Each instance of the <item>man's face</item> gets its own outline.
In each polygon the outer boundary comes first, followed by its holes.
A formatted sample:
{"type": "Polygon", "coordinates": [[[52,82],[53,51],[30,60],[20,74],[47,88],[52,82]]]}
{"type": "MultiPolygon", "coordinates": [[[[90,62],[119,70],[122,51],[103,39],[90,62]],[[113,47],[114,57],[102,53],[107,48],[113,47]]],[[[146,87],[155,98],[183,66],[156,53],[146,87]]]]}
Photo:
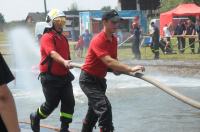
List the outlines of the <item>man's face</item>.
{"type": "Polygon", "coordinates": [[[54,24],[55,30],[58,32],[62,32],[63,28],[64,27],[66,22],[66,18],[64,17],[57,17],[59,18],[55,18],[53,22],[54,24]]]}
{"type": "Polygon", "coordinates": [[[104,20],[104,25],[107,30],[112,33],[115,33],[117,31],[119,24],[119,22],[118,21],[104,20]]]}

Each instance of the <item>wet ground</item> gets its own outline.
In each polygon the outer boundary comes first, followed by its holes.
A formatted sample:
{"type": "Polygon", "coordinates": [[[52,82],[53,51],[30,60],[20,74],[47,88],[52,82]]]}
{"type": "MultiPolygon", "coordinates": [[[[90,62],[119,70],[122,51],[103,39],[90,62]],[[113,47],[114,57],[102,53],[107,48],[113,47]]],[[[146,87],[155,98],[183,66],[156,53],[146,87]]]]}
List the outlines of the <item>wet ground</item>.
{"type": "MultiPolygon", "coordinates": [[[[200,110],[193,108],[188,105],[183,103],[150,84],[136,78],[124,75],[116,76],[110,73],[107,76],[108,89],[107,90],[107,95],[112,105],[113,113],[113,121],[115,128],[115,132],[200,132],[200,110]]],[[[19,38],[19,32],[15,31],[11,36],[13,45],[12,52],[13,50],[13,55],[5,55],[6,60],[11,68],[17,79],[9,85],[13,93],[16,103],[18,115],[20,121],[29,121],[29,114],[34,111],[44,102],[44,98],[39,80],[37,80],[38,75],[36,66],[39,61],[39,50],[38,45],[29,42],[33,42],[29,37],[27,32],[23,30],[23,37],[19,38]]],[[[123,60],[126,64],[136,65],[138,64],[145,65],[146,69],[145,75],[154,78],[180,92],[196,100],[200,101],[200,62],[196,61],[188,61],[150,60],[143,60],[139,61],[135,60],[123,60]]],[[[78,78],[80,73],[80,69],[73,69],[72,71],[76,77],[73,83],[74,93],[76,101],[75,111],[73,121],[70,127],[80,131],[82,120],[87,110],[87,99],[81,90],[78,83],[78,78]]],[[[57,127],[60,127],[59,114],[59,107],[49,116],[49,118],[41,121],[42,124],[46,124],[57,127]]],[[[98,132],[97,128],[94,132],[98,132]]],[[[81,63],[78,59],[79,64],[81,63]]]]}
{"type": "MultiPolygon", "coordinates": [[[[119,76],[115,76],[110,73],[107,78],[108,82],[108,86],[107,95],[110,100],[112,104],[113,114],[113,121],[115,126],[116,132],[181,132],[200,132],[200,111],[186,104],[185,104],[165,93],[159,89],[141,80],[131,77],[123,75],[119,76]]],[[[22,88],[13,89],[19,114],[19,118],[22,122],[28,120],[29,114],[33,111],[42,103],[44,99],[41,88],[32,86],[32,87],[26,89],[22,88]]],[[[172,87],[176,90],[192,98],[200,101],[200,79],[191,77],[163,76],[162,74],[158,74],[155,76],[151,76],[172,87]]],[[[78,129],[79,132],[80,130],[83,119],[87,109],[87,100],[85,96],[80,89],[78,85],[79,70],[75,68],[72,72],[75,74],[76,78],[73,82],[75,98],[76,98],[76,104],[73,123],[71,124],[71,128],[78,129]]],[[[56,109],[51,116],[47,119],[42,121],[42,123],[54,126],[59,127],[60,124],[59,119],[59,109],[56,109]]],[[[98,132],[97,130],[94,132],[98,132]]]]}

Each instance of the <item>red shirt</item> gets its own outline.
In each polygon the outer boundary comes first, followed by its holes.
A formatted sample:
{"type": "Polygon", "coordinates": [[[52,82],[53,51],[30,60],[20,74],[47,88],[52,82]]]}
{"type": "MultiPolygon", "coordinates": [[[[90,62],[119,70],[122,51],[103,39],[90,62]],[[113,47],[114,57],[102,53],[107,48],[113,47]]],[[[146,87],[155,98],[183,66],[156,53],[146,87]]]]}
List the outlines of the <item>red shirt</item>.
{"type": "Polygon", "coordinates": [[[108,67],[102,62],[100,58],[101,58],[108,55],[115,59],[117,59],[117,41],[116,37],[112,36],[112,41],[109,40],[106,35],[104,31],[102,31],[94,37],[91,41],[87,54],[84,65],[82,66],[82,70],[90,74],[98,77],[103,78],[106,76],[108,67]]]}
{"type": "Polygon", "coordinates": [[[83,38],[79,38],[79,39],[76,45],[76,49],[81,48],[83,48],[83,42],[84,44],[83,38]]]}
{"type": "MultiPolygon", "coordinates": [[[[47,72],[48,70],[48,62],[42,65],[41,63],[45,60],[47,56],[49,56],[51,51],[55,51],[63,57],[64,59],[69,60],[70,58],[69,44],[68,43],[65,37],[62,35],[57,34],[55,31],[52,31],[45,33],[42,37],[40,41],[40,49],[41,55],[40,68],[40,72],[47,72]]],[[[54,75],[66,75],[69,70],[68,69],[64,67],[65,66],[61,64],[57,62],[56,63],[53,59],[52,64],[51,70],[50,72],[54,75]]]]}

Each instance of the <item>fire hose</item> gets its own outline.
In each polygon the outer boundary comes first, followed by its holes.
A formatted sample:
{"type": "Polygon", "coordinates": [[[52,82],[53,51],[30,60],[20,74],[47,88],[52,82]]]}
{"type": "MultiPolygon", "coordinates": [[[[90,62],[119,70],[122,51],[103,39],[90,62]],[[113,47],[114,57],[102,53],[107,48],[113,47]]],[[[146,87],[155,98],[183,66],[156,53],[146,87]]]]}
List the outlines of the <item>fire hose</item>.
{"type": "MultiPolygon", "coordinates": [[[[136,72],[137,73],[132,73],[133,72],[129,73],[121,73],[132,77],[135,77],[145,81],[153,85],[162,90],[166,93],[185,103],[195,108],[200,109],[200,102],[192,99],[192,98],[186,96],[176,91],[172,88],[162,83],[157,80],[150,77],[144,75],[144,74],[136,72]]],[[[81,68],[82,64],[75,63],[71,62],[73,63],[69,63],[75,68],[81,68]]]]}

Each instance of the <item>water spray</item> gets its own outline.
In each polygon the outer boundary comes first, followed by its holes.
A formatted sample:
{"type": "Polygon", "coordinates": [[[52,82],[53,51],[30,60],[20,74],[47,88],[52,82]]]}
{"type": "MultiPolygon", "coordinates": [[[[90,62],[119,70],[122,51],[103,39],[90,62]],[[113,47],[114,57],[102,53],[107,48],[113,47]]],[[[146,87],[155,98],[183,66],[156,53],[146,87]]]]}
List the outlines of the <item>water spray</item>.
{"type": "MultiPolygon", "coordinates": [[[[150,77],[148,77],[141,73],[135,72],[137,73],[135,73],[129,72],[131,73],[121,73],[123,74],[134,77],[138,78],[147,82],[153,85],[162,90],[168,94],[185,103],[195,108],[200,109],[200,102],[192,99],[193,98],[190,98],[176,91],[172,88],[162,83],[157,80],[150,77]]],[[[82,64],[75,63],[71,62],[73,63],[69,63],[75,68],[79,68],[79,70],[82,66],[82,64]]]]}

